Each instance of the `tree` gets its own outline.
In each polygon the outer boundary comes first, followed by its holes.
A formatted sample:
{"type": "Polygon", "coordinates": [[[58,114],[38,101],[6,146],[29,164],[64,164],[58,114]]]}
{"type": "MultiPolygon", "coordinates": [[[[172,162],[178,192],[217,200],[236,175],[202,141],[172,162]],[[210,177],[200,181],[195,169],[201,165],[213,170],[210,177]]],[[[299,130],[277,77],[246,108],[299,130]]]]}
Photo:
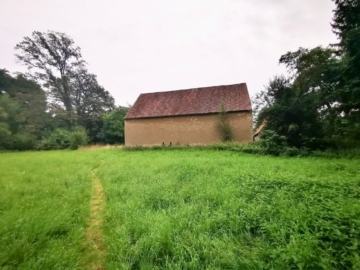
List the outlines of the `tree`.
{"type": "Polygon", "coordinates": [[[346,115],[356,112],[360,109],[360,76],[359,72],[360,68],[360,0],[334,0],[336,5],[334,12],[333,24],[332,25],[334,33],[338,36],[339,43],[335,45],[337,52],[342,58],[342,68],[341,72],[342,79],[339,83],[339,87],[342,91],[341,96],[342,100],[343,110],[346,115]]]}
{"type": "Polygon", "coordinates": [[[41,139],[45,126],[50,118],[46,110],[47,110],[46,96],[42,88],[35,82],[26,78],[19,74],[13,78],[6,70],[0,68],[0,148],[11,150],[24,150],[33,149],[36,143],[36,141],[41,139]]]}
{"type": "Polygon", "coordinates": [[[360,72],[359,74],[360,66],[360,0],[335,0],[336,7],[334,11],[333,23],[332,25],[334,33],[338,36],[339,43],[334,45],[337,49],[337,53],[341,58],[341,68],[339,71],[340,74],[337,87],[338,99],[339,104],[338,109],[342,116],[337,123],[337,130],[341,131],[339,136],[350,138],[354,142],[360,142],[360,72]]]}
{"type": "Polygon", "coordinates": [[[337,87],[339,79],[340,63],[341,60],[337,57],[335,57],[334,50],[329,48],[316,47],[312,49],[307,49],[301,48],[294,52],[289,52],[281,56],[279,63],[285,65],[288,69],[290,76],[289,78],[294,88],[296,88],[300,95],[310,95],[311,97],[312,106],[317,110],[321,110],[323,117],[328,114],[335,113],[339,102],[337,87]]]}
{"type": "Polygon", "coordinates": [[[340,43],[336,45],[342,48],[346,48],[348,41],[350,35],[355,32],[359,31],[360,21],[360,0],[334,0],[336,7],[334,11],[333,24],[332,22],[333,31],[338,37],[340,39],[340,43]]]}
{"type": "Polygon", "coordinates": [[[74,86],[74,90],[72,99],[74,103],[74,106],[78,120],[78,124],[84,126],[88,131],[91,141],[97,142],[97,136],[101,130],[102,126],[102,118],[104,114],[109,113],[114,109],[114,98],[103,87],[98,84],[97,80],[96,75],[89,73],[84,67],[78,70],[76,75],[73,79],[72,85],[74,86]]]}
{"type": "Polygon", "coordinates": [[[46,96],[42,88],[35,82],[26,78],[20,74],[13,78],[5,69],[0,69],[0,97],[3,96],[2,106],[7,108],[7,122],[12,133],[25,133],[36,137],[40,137],[44,124],[48,117],[46,111],[47,107],[46,96]]]}
{"type": "Polygon", "coordinates": [[[95,75],[89,73],[86,68],[86,63],[82,58],[80,47],[75,46],[74,41],[64,33],[49,31],[45,33],[34,31],[31,37],[25,37],[22,42],[18,43],[15,48],[18,52],[15,56],[18,61],[28,67],[29,71],[28,75],[37,81],[42,83],[47,90],[52,113],[54,116],[66,121],[69,127],[86,122],[89,117],[93,120],[92,115],[100,115],[111,110],[114,105],[114,100],[109,93],[102,87],[98,83],[95,75]]]}
{"type": "Polygon", "coordinates": [[[266,129],[274,131],[285,139],[285,143],[290,146],[316,148],[323,147],[329,139],[325,130],[325,123],[333,119],[332,117],[336,111],[336,99],[337,74],[339,67],[339,60],[335,57],[332,49],[317,47],[310,50],[302,48],[294,52],[289,52],[281,56],[279,62],[288,68],[289,77],[275,77],[269,84],[267,88],[256,96],[255,103],[255,110],[258,114],[257,125],[259,125],[266,119],[266,129]]]}
{"type": "Polygon", "coordinates": [[[360,12],[360,0],[334,0],[336,5],[332,27],[334,32],[339,37],[339,43],[326,48],[318,47],[311,49],[300,48],[294,52],[289,52],[281,56],[279,62],[288,68],[288,77],[275,77],[265,89],[255,96],[254,103],[255,120],[258,127],[266,119],[266,128],[273,139],[277,137],[276,144],[285,144],[289,146],[319,148],[331,146],[352,147],[360,143],[360,12]]]}
{"type": "Polygon", "coordinates": [[[8,95],[4,94],[0,96],[0,149],[8,148],[7,147],[7,142],[9,141],[11,134],[10,128],[8,124],[8,111],[9,107],[12,108],[14,107],[8,95]],[[4,106],[7,105],[6,107],[4,106]]]}
{"type": "Polygon", "coordinates": [[[124,119],[129,109],[129,107],[118,106],[115,110],[110,113],[107,113],[103,115],[103,124],[102,131],[99,136],[102,142],[113,144],[114,143],[124,143],[125,130],[124,127],[124,119]]]}
{"type": "Polygon", "coordinates": [[[31,71],[33,71],[30,75],[37,81],[42,82],[45,87],[49,89],[49,96],[55,101],[61,101],[66,109],[68,111],[72,111],[71,92],[70,78],[74,75],[79,66],[85,65],[85,60],[82,60],[81,49],[74,45],[74,41],[63,33],[49,31],[45,33],[34,31],[31,37],[24,37],[23,41],[17,44],[15,48],[19,53],[15,54],[17,61],[23,64],[31,71]]]}

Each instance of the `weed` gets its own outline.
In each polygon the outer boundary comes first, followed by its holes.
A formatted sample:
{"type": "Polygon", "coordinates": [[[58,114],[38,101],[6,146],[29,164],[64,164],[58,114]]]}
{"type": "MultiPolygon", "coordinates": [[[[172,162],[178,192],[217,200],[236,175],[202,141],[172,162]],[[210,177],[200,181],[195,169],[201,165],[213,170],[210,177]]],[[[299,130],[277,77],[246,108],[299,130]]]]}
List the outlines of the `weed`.
{"type": "Polygon", "coordinates": [[[221,102],[220,107],[220,111],[218,116],[218,120],[216,124],[221,136],[221,141],[223,142],[227,142],[232,140],[232,132],[229,120],[227,116],[227,111],[226,111],[224,102],[221,102]]]}

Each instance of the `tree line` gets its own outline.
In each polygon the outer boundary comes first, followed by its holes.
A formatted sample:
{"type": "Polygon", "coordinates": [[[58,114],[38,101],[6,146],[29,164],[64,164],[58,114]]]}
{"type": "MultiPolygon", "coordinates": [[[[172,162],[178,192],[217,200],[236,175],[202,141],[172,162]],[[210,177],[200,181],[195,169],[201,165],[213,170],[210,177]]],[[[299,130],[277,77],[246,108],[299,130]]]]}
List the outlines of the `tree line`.
{"type": "Polygon", "coordinates": [[[34,31],[30,37],[25,37],[15,48],[16,52],[15,56],[17,62],[27,67],[28,72],[12,75],[5,69],[0,69],[0,149],[5,150],[52,149],[76,148],[80,145],[99,143],[124,143],[124,118],[129,108],[125,106],[116,106],[114,99],[98,82],[96,76],[88,71],[86,62],[82,57],[80,47],[76,46],[73,40],[65,34],[53,31],[43,32],[34,31]]]}
{"type": "Polygon", "coordinates": [[[257,94],[253,100],[256,126],[266,123],[260,137],[266,145],[272,145],[276,147],[292,147],[300,149],[321,150],[331,148],[352,148],[360,146],[360,0],[334,0],[336,7],[334,11],[332,26],[333,31],[338,38],[338,44],[331,44],[327,47],[300,48],[296,51],[286,53],[280,57],[279,63],[286,66],[288,73],[284,76],[277,76],[272,79],[262,92],[257,94]]]}

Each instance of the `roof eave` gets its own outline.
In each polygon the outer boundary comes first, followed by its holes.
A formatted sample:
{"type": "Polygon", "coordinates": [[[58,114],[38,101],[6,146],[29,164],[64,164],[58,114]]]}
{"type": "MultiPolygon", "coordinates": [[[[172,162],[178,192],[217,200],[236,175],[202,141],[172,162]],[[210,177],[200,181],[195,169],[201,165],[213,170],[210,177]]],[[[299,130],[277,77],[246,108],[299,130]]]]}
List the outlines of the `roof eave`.
{"type": "MultiPolygon", "coordinates": [[[[125,116],[124,120],[141,119],[158,118],[178,117],[183,116],[188,116],[205,115],[213,115],[221,113],[219,112],[210,112],[208,113],[204,113],[188,114],[184,114],[168,115],[152,116],[134,117],[127,117],[125,116]]],[[[247,112],[252,112],[252,110],[238,110],[234,111],[227,111],[227,113],[247,112]]]]}

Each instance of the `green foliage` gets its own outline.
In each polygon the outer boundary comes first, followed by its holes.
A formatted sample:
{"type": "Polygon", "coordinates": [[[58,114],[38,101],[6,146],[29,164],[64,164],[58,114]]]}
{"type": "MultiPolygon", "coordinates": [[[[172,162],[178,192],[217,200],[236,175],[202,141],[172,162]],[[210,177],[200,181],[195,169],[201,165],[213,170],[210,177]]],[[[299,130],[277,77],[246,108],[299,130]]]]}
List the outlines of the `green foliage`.
{"type": "Polygon", "coordinates": [[[15,48],[17,52],[15,55],[18,62],[26,66],[30,70],[32,71],[32,77],[37,80],[42,82],[49,90],[49,93],[53,99],[62,103],[67,111],[73,111],[73,104],[71,98],[71,78],[74,71],[85,64],[81,56],[81,49],[75,45],[74,41],[65,34],[52,31],[44,32],[34,31],[31,37],[25,37],[21,42],[17,44],[15,48]]]}
{"type": "Polygon", "coordinates": [[[41,141],[36,148],[39,150],[55,150],[68,149],[76,150],[80,146],[87,145],[88,141],[86,130],[80,127],[73,131],[69,131],[64,129],[57,129],[53,132],[52,132],[50,136],[43,139],[41,141]]]}
{"type": "Polygon", "coordinates": [[[10,150],[20,150],[21,151],[33,149],[36,147],[37,141],[35,137],[31,135],[27,134],[18,133],[14,135],[13,134],[11,141],[12,145],[12,149],[10,147],[10,150]]]}
{"type": "Polygon", "coordinates": [[[289,68],[290,78],[280,77],[276,77],[270,82],[265,91],[263,91],[256,96],[255,105],[256,116],[258,125],[266,119],[266,124],[265,129],[270,130],[283,137],[282,144],[291,147],[317,149],[324,149],[335,145],[339,146],[347,140],[359,141],[360,136],[355,122],[349,119],[344,112],[340,100],[340,92],[335,89],[338,87],[338,75],[339,61],[333,57],[330,49],[315,48],[311,50],[300,49],[296,52],[284,54],[279,61],[284,64],[289,68]]]}
{"type": "Polygon", "coordinates": [[[85,127],[90,134],[91,139],[96,140],[96,134],[101,130],[101,120],[102,114],[111,111],[114,106],[114,100],[110,93],[100,86],[97,80],[96,75],[89,73],[86,67],[86,62],[82,59],[81,50],[70,37],[63,33],[52,31],[44,32],[34,31],[31,37],[25,37],[15,48],[17,52],[15,55],[17,60],[28,68],[30,73],[27,75],[44,85],[51,102],[51,112],[53,116],[63,123],[63,128],[72,128],[77,125],[81,125],[85,127]]]}
{"type": "Polygon", "coordinates": [[[10,131],[8,123],[7,124],[8,115],[4,108],[1,105],[4,100],[4,96],[0,96],[0,149],[4,149],[11,135],[11,131],[10,131]]]}
{"type": "Polygon", "coordinates": [[[294,73],[291,78],[280,77],[276,77],[270,82],[265,91],[257,95],[258,123],[262,123],[266,119],[266,124],[265,129],[273,131],[284,138],[282,143],[290,147],[307,147],[312,149],[325,148],[329,137],[326,132],[324,124],[324,119],[329,114],[327,105],[330,101],[323,98],[332,86],[332,83],[325,84],[319,79],[325,77],[328,72],[322,60],[332,54],[326,49],[316,48],[310,51],[302,49],[296,52],[283,55],[280,60],[281,63],[286,64],[290,71],[294,73]]]}
{"type": "Polygon", "coordinates": [[[21,75],[14,77],[10,76],[6,70],[0,70],[0,148],[4,150],[26,150],[33,149],[37,143],[36,141],[42,136],[42,132],[46,124],[48,117],[46,110],[46,99],[45,94],[41,87],[33,81],[27,79],[21,75]]]}
{"type": "Polygon", "coordinates": [[[288,68],[288,77],[277,77],[272,80],[266,90],[259,93],[254,100],[256,125],[260,125],[265,119],[267,124],[265,128],[285,138],[284,145],[289,147],[317,149],[336,148],[351,148],[360,146],[360,130],[359,126],[360,120],[360,77],[359,73],[360,65],[360,2],[356,0],[335,0],[336,7],[334,11],[333,29],[340,42],[328,48],[317,47],[312,49],[299,48],[299,50],[282,55],[279,62],[288,68]]]}
{"type": "Polygon", "coordinates": [[[98,136],[101,142],[110,144],[123,143],[124,143],[125,128],[124,127],[124,118],[126,115],[129,109],[129,107],[125,107],[119,106],[114,110],[110,113],[108,113],[104,114],[102,118],[103,124],[102,130],[100,134],[98,136]]]}
{"type": "Polygon", "coordinates": [[[221,137],[221,141],[224,142],[231,141],[232,139],[232,132],[229,120],[228,121],[227,113],[225,107],[225,105],[222,101],[220,105],[221,107],[218,118],[219,118],[217,122],[217,127],[220,133],[221,137]]]}
{"type": "Polygon", "coordinates": [[[18,103],[14,100],[10,98],[11,97],[7,94],[4,94],[0,95],[0,123],[2,123],[3,129],[7,129],[10,133],[17,129],[18,123],[17,119],[20,111],[20,107],[18,103]]]}
{"type": "Polygon", "coordinates": [[[90,140],[94,143],[101,142],[98,135],[102,132],[102,128],[104,124],[103,115],[111,113],[115,108],[114,99],[97,81],[96,75],[90,73],[85,69],[81,69],[76,76],[76,79],[73,86],[76,92],[75,96],[77,123],[86,129],[90,140]]]}
{"type": "Polygon", "coordinates": [[[88,137],[85,129],[83,128],[79,128],[71,132],[70,139],[70,149],[74,150],[78,149],[79,146],[83,146],[87,145],[88,141],[88,137]]]}
{"type": "Polygon", "coordinates": [[[67,130],[61,129],[57,129],[50,135],[49,140],[51,148],[52,149],[65,149],[70,147],[71,139],[71,132],[67,130]]]}
{"type": "MultiPolygon", "coordinates": [[[[86,100],[86,104],[79,104],[78,110],[79,118],[74,112],[64,110],[55,104],[47,107],[45,91],[35,82],[26,78],[22,75],[12,76],[5,70],[0,70],[0,150],[23,150],[40,149],[45,150],[70,148],[75,150],[80,145],[86,145],[88,141],[88,131],[84,127],[92,132],[93,137],[100,132],[102,125],[102,114],[108,110],[101,110],[102,102],[97,103],[95,96],[90,93],[96,91],[88,84],[96,79],[93,75],[90,79],[83,73],[87,86],[83,83],[83,93],[82,100],[86,100]],[[77,121],[82,122],[83,127],[79,129],[75,126],[68,127],[69,118],[73,124],[77,121]]],[[[109,101],[108,109],[112,108],[112,99],[107,92],[98,89],[98,94],[103,96],[103,98],[109,101]]]]}
{"type": "Polygon", "coordinates": [[[9,75],[6,70],[0,70],[0,84],[2,93],[0,93],[0,106],[4,108],[7,113],[7,122],[12,133],[19,133],[33,135],[31,136],[39,137],[47,119],[46,108],[46,98],[45,93],[38,84],[31,80],[27,79],[22,75],[17,75],[15,78],[9,75]]]}

